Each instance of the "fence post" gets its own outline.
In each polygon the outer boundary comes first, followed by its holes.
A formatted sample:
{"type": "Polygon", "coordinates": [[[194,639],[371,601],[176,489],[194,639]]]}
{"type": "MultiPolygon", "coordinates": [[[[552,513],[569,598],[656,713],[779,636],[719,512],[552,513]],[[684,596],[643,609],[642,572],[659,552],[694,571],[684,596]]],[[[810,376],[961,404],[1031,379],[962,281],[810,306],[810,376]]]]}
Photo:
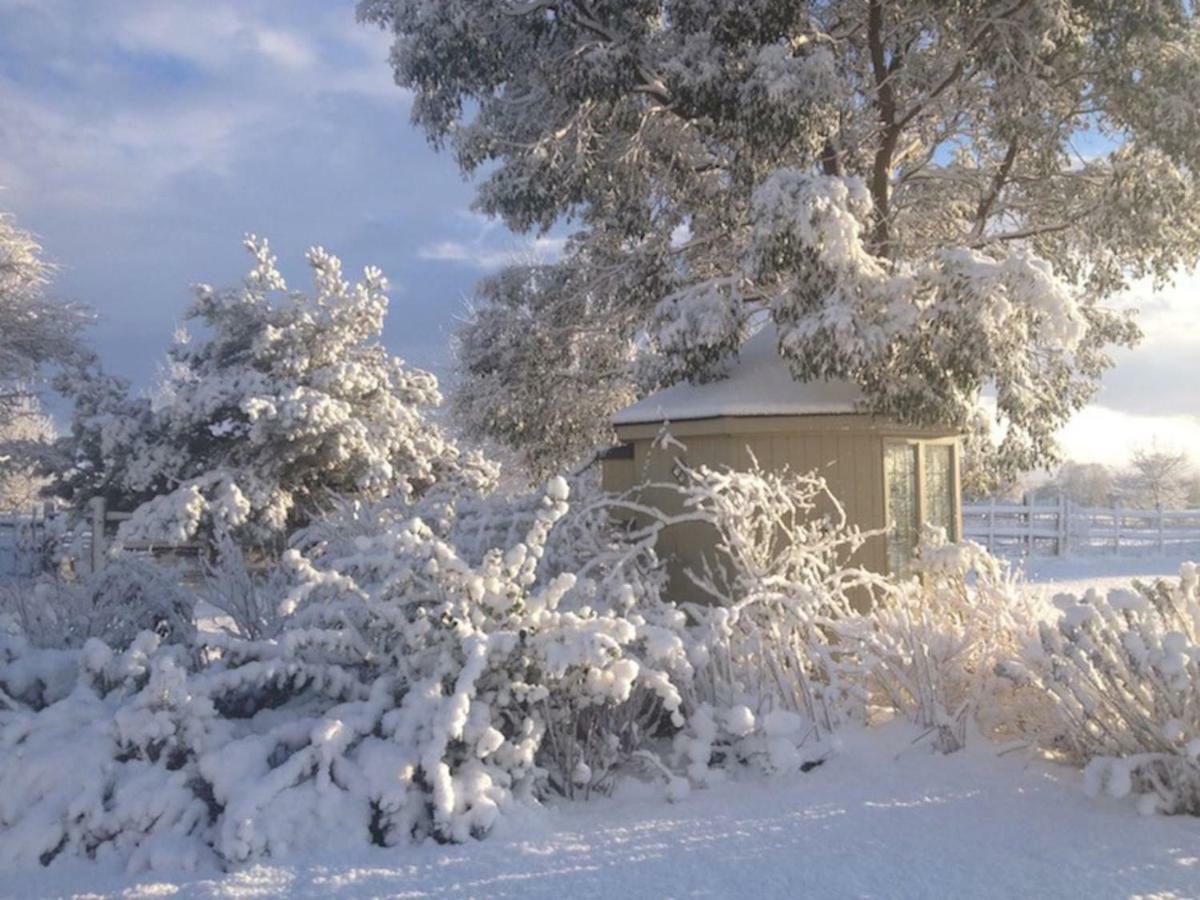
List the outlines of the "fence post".
{"type": "Polygon", "coordinates": [[[996,499],[994,493],[990,498],[989,509],[987,515],[988,526],[987,537],[987,549],[989,553],[995,553],[995,537],[996,499]]]}
{"type": "Polygon", "coordinates": [[[1056,555],[1062,557],[1067,554],[1069,519],[1069,502],[1065,496],[1060,494],[1057,515],[1057,528],[1056,555]]]}
{"type": "Polygon", "coordinates": [[[1034,532],[1035,524],[1033,498],[1031,494],[1027,493],[1024,498],[1024,503],[1026,506],[1026,555],[1031,557],[1034,555],[1035,543],[1034,532]]]}
{"type": "Polygon", "coordinates": [[[105,529],[106,525],[106,503],[104,497],[93,497],[89,504],[91,508],[91,564],[92,572],[96,572],[103,568],[106,549],[105,545],[106,541],[105,529]]]}
{"type": "Polygon", "coordinates": [[[1163,556],[1165,551],[1164,532],[1164,517],[1161,503],[1156,504],[1157,522],[1157,547],[1159,556],[1163,556]]]}
{"type": "Polygon", "coordinates": [[[1123,518],[1119,499],[1115,504],[1113,511],[1114,523],[1114,547],[1115,555],[1120,555],[1123,518]]]}

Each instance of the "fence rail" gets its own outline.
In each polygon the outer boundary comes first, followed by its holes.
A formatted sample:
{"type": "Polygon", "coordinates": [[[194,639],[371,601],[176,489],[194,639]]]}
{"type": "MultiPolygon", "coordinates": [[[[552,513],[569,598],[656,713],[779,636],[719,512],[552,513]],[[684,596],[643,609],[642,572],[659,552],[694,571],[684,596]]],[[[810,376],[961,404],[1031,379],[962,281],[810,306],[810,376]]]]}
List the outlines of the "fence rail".
{"type": "MultiPolygon", "coordinates": [[[[27,577],[57,566],[56,557],[60,555],[68,559],[76,572],[96,571],[103,567],[105,559],[113,550],[115,536],[120,523],[130,518],[130,513],[109,510],[101,499],[97,498],[90,503],[86,511],[56,510],[47,505],[37,507],[27,512],[0,512],[0,577],[27,577]],[[58,545],[59,554],[48,552],[51,544],[58,545]]],[[[202,551],[201,545],[126,540],[120,543],[119,552],[159,558],[190,559],[195,564],[202,551]]]]}
{"type": "Polygon", "coordinates": [[[1057,555],[1098,553],[1160,555],[1200,551],[1200,510],[1156,510],[1083,507],[1061,500],[1055,504],[980,503],[963,505],[963,535],[986,546],[991,552],[1013,555],[1057,555]]]}

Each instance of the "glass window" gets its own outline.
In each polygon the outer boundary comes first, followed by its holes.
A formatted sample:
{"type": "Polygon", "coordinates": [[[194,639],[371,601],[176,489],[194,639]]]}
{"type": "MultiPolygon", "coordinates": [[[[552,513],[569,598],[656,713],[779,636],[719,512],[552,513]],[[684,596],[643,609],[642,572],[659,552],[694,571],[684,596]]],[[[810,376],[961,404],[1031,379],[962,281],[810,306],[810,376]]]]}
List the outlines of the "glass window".
{"type": "Polygon", "coordinates": [[[894,573],[898,571],[911,559],[919,538],[917,464],[917,444],[890,443],[885,446],[885,473],[890,527],[887,546],[889,570],[894,573]]]}
{"type": "Polygon", "coordinates": [[[930,525],[945,529],[949,540],[955,540],[953,448],[949,444],[931,444],[924,445],[924,484],[925,504],[924,513],[926,522],[930,525]]]}

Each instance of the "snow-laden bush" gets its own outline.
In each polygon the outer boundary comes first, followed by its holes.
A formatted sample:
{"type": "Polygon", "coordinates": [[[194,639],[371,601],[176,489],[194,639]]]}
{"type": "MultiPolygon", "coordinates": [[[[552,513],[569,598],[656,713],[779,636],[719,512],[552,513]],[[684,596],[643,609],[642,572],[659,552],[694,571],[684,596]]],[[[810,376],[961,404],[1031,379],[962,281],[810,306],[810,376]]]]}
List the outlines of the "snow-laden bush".
{"type": "Polygon", "coordinates": [[[973,542],[950,543],[941,529],[926,529],[917,556],[903,576],[889,582],[877,581],[875,602],[863,616],[842,618],[834,626],[850,653],[842,658],[842,671],[850,680],[861,680],[875,706],[886,707],[909,718],[932,737],[933,746],[945,753],[963,748],[972,724],[990,736],[1003,732],[1009,723],[1038,713],[1028,704],[1036,695],[1016,696],[1020,688],[996,674],[997,666],[1021,654],[1035,634],[1036,613],[1030,596],[1013,576],[1010,567],[973,542]],[[857,665],[858,673],[847,671],[857,665]]]}
{"type": "Polygon", "coordinates": [[[1014,674],[1040,688],[1053,703],[1057,729],[1034,734],[1046,749],[1086,766],[1088,789],[1120,798],[1135,793],[1142,811],[1200,814],[1200,582],[1195,564],[1186,563],[1176,583],[1136,584],[1137,590],[1112,590],[1104,597],[1093,589],[1080,596],[1063,594],[1054,599],[1062,613],[1055,624],[1042,624],[1040,646],[1014,674]]]}
{"type": "Polygon", "coordinates": [[[852,688],[840,682],[832,626],[855,613],[855,593],[865,591],[871,576],[845,563],[870,535],[848,525],[843,510],[818,476],[763,470],[755,463],[748,471],[679,468],[679,491],[684,512],[677,519],[708,524],[715,537],[713,558],[704,560],[700,570],[686,573],[702,603],[688,604],[688,611],[698,623],[698,646],[707,663],[700,672],[699,688],[704,699],[718,708],[736,708],[749,702],[761,713],[776,711],[803,715],[814,738],[832,730],[841,713],[846,692],[852,688]]]}
{"type": "Polygon", "coordinates": [[[8,618],[34,646],[52,648],[78,648],[91,638],[99,638],[114,647],[125,648],[141,631],[150,630],[177,643],[189,642],[194,632],[194,594],[181,585],[178,573],[165,566],[131,556],[116,556],[101,569],[75,580],[49,575],[0,583],[0,615],[8,618]]]}
{"type": "MultiPolygon", "coordinates": [[[[651,738],[684,725],[680,689],[691,677],[680,612],[656,599],[654,579],[580,578],[568,571],[543,579],[539,571],[551,529],[568,511],[566,482],[558,478],[539,499],[524,538],[469,562],[420,518],[285,556],[279,627],[271,640],[213,633],[199,636],[193,653],[143,631],[123,653],[93,638],[77,654],[78,684],[43,696],[5,689],[0,716],[0,826],[7,863],[48,861],[59,854],[116,855],[136,865],[194,863],[210,853],[230,863],[329,841],[331,833],[349,842],[390,844],[424,836],[456,841],[487,832],[504,809],[523,799],[608,788],[621,762],[645,761],[651,738]]],[[[14,672],[33,651],[11,635],[6,646],[14,672]]]]}
{"type": "MultiPolygon", "coordinates": [[[[218,719],[210,701],[187,683],[187,655],[180,646],[162,645],[154,633],[145,631],[119,655],[98,639],[90,639],[74,657],[75,686],[39,712],[9,698],[10,711],[4,712],[5,695],[0,691],[0,866],[47,864],[63,853],[122,860],[132,869],[193,867],[213,857],[205,842],[199,840],[216,813],[208,786],[197,776],[197,760],[207,749],[228,741],[234,724],[218,719]]],[[[47,650],[33,656],[45,662],[47,650]]]]}
{"type": "Polygon", "coordinates": [[[44,863],[64,855],[113,856],[135,867],[238,862],[336,842],[389,845],[420,838],[455,841],[483,835],[518,804],[608,791],[623,773],[653,777],[675,797],[746,765],[771,773],[806,771],[825,759],[837,724],[886,701],[930,726],[958,727],[965,707],[992,691],[984,665],[1011,640],[999,637],[1007,582],[972,548],[926,547],[917,578],[896,588],[845,563],[868,536],[849,526],[819,478],[791,474],[680,469],[678,513],[581,489],[573,506],[567,481],[554,478],[546,491],[508,499],[449,484],[406,501],[344,502],[334,515],[299,532],[273,575],[226,548],[202,593],[232,616],[231,629],[193,633],[156,617],[131,639],[132,622],[112,632],[77,630],[69,649],[37,650],[37,623],[13,615],[0,633],[0,864],[44,863]],[[662,599],[665,575],[653,549],[663,527],[701,522],[717,536],[716,553],[691,577],[696,600],[680,608],[662,599]]]}

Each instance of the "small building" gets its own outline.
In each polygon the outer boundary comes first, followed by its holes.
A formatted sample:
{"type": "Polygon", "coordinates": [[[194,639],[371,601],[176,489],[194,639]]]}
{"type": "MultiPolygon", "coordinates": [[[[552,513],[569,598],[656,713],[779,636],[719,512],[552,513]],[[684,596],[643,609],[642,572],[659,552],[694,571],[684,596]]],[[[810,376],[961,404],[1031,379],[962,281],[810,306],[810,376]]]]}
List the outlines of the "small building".
{"type": "MultiPolygon", "coordinates": [[[[868,531],[890,528],[888,535],[871,538],[850,562],[880,573],[896,572],[912,554],[924,522],[945,528],[951,540],[961,536],[960,435],[956,428],[916,427],[883,420],[864,412],[860,389],[848,382],[797,382],[777,350],[776,329],[767,325],[746,342],[723,379],[697,384],[683,382],[657,392],[615,414],[613,421],[620,443],[601,458],[604,487],[609,491],[627,491],[641,484],[672,482],[677,461],[692,466],[748,468],[753,457],[763,468],[819,473],[843,507],[850,523],[868,531]],[[660,440],[665,429],[673,440],[660,440]]],[[[671,565],[673,586],[681,566],[693,566],[712,550],[712,532],[701,525],[674,526],[663,531],[657,550],[671,565]]],[[[648,492],[641,500],[661,506],[671,500],[648,492]]]]}

